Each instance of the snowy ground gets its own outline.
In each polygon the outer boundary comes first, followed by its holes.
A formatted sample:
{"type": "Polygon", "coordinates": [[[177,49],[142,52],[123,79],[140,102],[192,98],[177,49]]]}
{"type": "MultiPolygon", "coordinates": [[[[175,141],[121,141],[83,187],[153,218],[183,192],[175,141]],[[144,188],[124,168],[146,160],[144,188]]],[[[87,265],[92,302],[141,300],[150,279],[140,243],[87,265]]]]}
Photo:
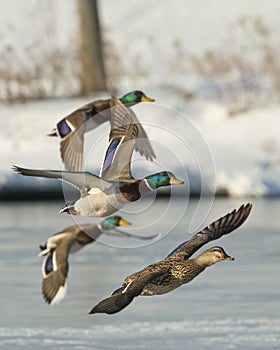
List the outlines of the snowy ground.
{"type": "MultiPolygon", "coordinates": [[[[225,76],[199,76],[189,66],[189,58],[193,55],[199,55],[208,50],[219,50],[223,53],[231,52],[248,61],[252,71],[244,71],[254,83],[261,84],[265,81],[267,72],[276,76],[269,68],[258,77],[259,61],[266,52],[258,50],[262,39],[251,27],[254,19],[261,18],[258,30],[264,24],[270,34],[266,37],[268,47],[272,46],[272,53],[277,56],[279,25],[278,15],[279,3],[274,1],[259,2],[255,0],[237,1],[214,0],[207,7],[202,0],[174,1],[162,1],[160,7],[157,1],[144,0],[140,2],[106,0],[99,3],[100,18],[107,45],[106,64],[111,74],[111,83],[121,95],[134,89],[141,89],[156,100],[156,104],[143,104],[135,107],[135,111],[148,132],[158,158],[153,164],[134,155],[133,174],[140,177],[163,168],[174,172],[185,180],[184,193],[191,191],[204,194],[225,192],[232,196],[265,195],[280,195],[280,164],[279,117],[280,107],[277,98],[262,86],[256,85],[261,90],[235,91],[237,95],[221,95],[229,100],[225,102],[213,90],[213,82],[222,81],[226,90],[244,78],[238,69],[225,76]],[[250,108],[234,116],[229,115],[229,106],[243,106],[242,99],[250,99],[250,108]],[[242,18],[250,24],[247,29],[237,25],[242,18]],[[189,92],[194,93],[194,97],[187,96],[189,92]]],[[[59,140],[45,136],[60,118],[86,102],[99,96],[81,99],[62,99],[1,106],[1,117],[4,122],[0,130],[1,143],[0,182],[3,190],[15,189],[22,185],[32,187],[36,183],[43,188],[60,188],[56,181],[46,181],[21,177],[10,170],[12,164],[35,168],[62,168],[58,150],[59,140]]],[[[86,137],[86,169],[99,173],[108,137],[108,125],[105,125],[86,137]]],[[[57,22],[51,42],[67,43],[73,36],[75,31],[66,29],[66,21],[57,22]]],[[[17,26],[11,32],[6,22],[5,47],[19,40],[17,26]]],[[[20,15],[7,5],[4,13],[8,23],[10,13],[20,15]]],[[[74,11],[76,2],[72,1],[67,11],[74,11]]],[[[52,1],[54,14],[61,12],[52,1]]],[[[42,27],[39,31],[34,31],[34,41],[41,33],[42,27]]],[[[68,74],[67,85],[74,75],[68,74]]],[[[229,62],[231,68],[235,64],[244,62],[229,62]]],[[[50,6],[47,1],[43,6],[50,6]]],[[[108,97],[107,93],[101,97],[108,97]]]]}
{"type": "MultiPolygon", "coordinates": [[[[202,186],[202,195],[216,190],[226,190],[231,196],[264,195],[280,194],[279,158],[280,148],[279,133],[280,123],[279,118],[280,106],[275,106],[265,109],[252,110],[237,117],[230,117],[222,106],[208,101],[196,100],[190,103],[171,94],[166,90],[156,90],[145,91],[158,102],[154,104],[149,103],[138,105],[134,109],[148,132],[157,155],[157,159],[153,164],[135,155],[133,170],[134,176],[144,176],[164,168],[172,171],[186,182],[185,190],[188,191],[188,185],[197,192],[202,186]]],[[[10,105],[2,105],[1,112],[5,119],[5,126],[0,129],[0,136],[3,145],[0,168],[1,186],[17,186],[37,183],[46,185],[45,181],[25,178],[13,173],[10,169],[13,164],[34,168],[43,168],[62,169],[59,154],[59,140],[45,136],[60,118],[89,99],[65,99],[10,105]]],[[[96,173],[99,172],[107,142],[109,127],[105,125],[86,136],[86,168],[96,173]]],[[[57,186],[57,181],[47,180],[49,186],[57,186]]]]}

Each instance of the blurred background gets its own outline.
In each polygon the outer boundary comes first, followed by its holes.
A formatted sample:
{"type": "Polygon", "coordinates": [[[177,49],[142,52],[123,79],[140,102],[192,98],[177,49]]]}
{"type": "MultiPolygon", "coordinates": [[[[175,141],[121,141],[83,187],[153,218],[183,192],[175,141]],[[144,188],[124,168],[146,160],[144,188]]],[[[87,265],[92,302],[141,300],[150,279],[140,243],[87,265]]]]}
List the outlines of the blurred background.
{"type": "MultiPolygon", "coordinates": [[[[280,2],[273,0],[213,0],[209,1],[197,0],[99,0],[14,0],[1,2],[0,21],[0,223],[1,242],[0,249],[0,296],[2,311],[0,318],[0,346],[4,349],[113,349],[207,349],[212,345],[224,349],[280,349],[279,255],[280,131],[280,2]],[[44,244],[47,238],[65,227],[73,224],[74,218],[57,212],[65,205],[61,182],[21,176],[11,170],[12,164],[33,168],[63,169],[59,151],[59,139],[46,137],[59,120],[87,102],[114,94],[119,97],[135,89],[141,90],[157,102],[138,104],[133,108],[148,134],[157,156],[153,163],[134,154],[132,166],[133,176],[144,176],[159,169],[169,169],[186,184],[177,187],[176,196],[148,199],[132,205],[119,213],[133,223],[126,231],[142,235],[161,234],[161,239],[142,241],[115,237],[115,244],[95,243],[71,257],[68,296],[59,306],[51,307],[44,302],[41,293],[41,260],[37,257],[39,244],[44,244]],[[112,317],[101,315],[94,317],[87,314],[91,307],[118,287],[125,276],[165,256],[194,232],[249,200],[253,203],[252,213],[241,229],[217,241],[237,261],[218,264],[191,283],[165,296],[138,299],[123,312],[112,317]]],[[[86,169],[98,175],[108,140],[108,124],[86,134],[86,169]]],[[[97,223],[99,218],[79,218],[84,222],[97,223]]]]}
{"type": "MultiPolygon", "coordinates": [[[[176,134],[188,124],[189,132],[182,136],[198,158],[195,167],[182,148],[165,138],[164,145],[180,156],[184,169],[180,168],[171,157],[166,157],[162,167],[176,170],[179,176],[187,177],[195,192],[200,191],[196,178],[203,176],[208,185],[207,192],[238,196],[280,195],[279,159],[280,143],[278,136],[280,85],[278,2],[271,0],[262,3],[256,0],[234,1],[213,0],[210,7],[200,0],[156,2],[151,0],[135,1],[124,0],[116,1],[42,0],[39,5],[35,0],[20,1],[16,0],[1,5],[0,19],[1,57],[0,77],[1,125],[0,134],[2,145],[0,169],[1,198],[8,198],[7,191],[32,180],[21,179],[10,171],[11,164],[41,168],[62,168],[58,150],[59,142],[46,136],[60,119],[85,103],[98,98],[107,98],[112,94],[119,96],[138,88],[155,99],[158,106],[167,107],[166,118],[162,116],[162,109],[146,104],[135,106],[135,112],[144,124],[152,141],[158,141],[161,131],[148,124],[160,125],[176,134]],[[201,148],[196,142],[203,142],[209,150],[209,155],[196,155],[201,148]],[[194,137],[193,129],[199,136],[194,137]]],[[[94,172],[99,172],[107,138],[87,166],[94,172]]],[[[88,137],[87,145],[93,147],[101,136],[109,132],[107,127],[88,137]]],[[[42,181],[42,186],[53,186],[57,189],[58,184],[42,181]]],[[[149,171],[150,164],[139,163],[149,171]]],[[[160,148],[157,153],[160,163],[162,159],[160,148]]]]}

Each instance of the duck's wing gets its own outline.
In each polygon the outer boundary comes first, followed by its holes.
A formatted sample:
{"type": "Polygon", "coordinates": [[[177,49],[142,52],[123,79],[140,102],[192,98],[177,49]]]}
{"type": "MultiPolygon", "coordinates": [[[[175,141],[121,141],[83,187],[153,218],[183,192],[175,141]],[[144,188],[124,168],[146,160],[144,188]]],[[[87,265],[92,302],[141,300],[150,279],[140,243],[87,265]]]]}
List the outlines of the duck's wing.
{"type": "Polygon", "coordinates": [[[60,154],[66,169],[70,171],[83,171],[84,135],[86,132],[95,128],[105,122],[110,120],[110,113],[102,109],[106,109],[110,106],[107,100],[97,100],[84,105],[67,116],[57,123],[56,128],[58,133],[61,138],[60,147],[60,154]]]}
{"type": "Polygon", "coordinates": [[[101,178],[106,180],[115,181],[130,181],[134,178],[132,178],[130,166],[132,154],[134,149],[136,136],[138,131],[137,127],[133,122],[131,115],[131,111],[115,97],[111,97],[111,130],[109,138],[109,144],[107,148],[101,171],[101,178]]]}
{"type": "Polygon", "coordinates": [[[243,224],[249,215],[252,207],[252,203],[247,203],[246,205],[242,205],[237,211],[236,209],[224,216],[213,222],[202,230],[193,236],[187,241],[182,243],[171,252],[167,257],[174,257],[179,258],[183,260],[187,259],[195,252],[201,247],[210,241],[218,239],[222,236],[228,234],[243,224]]]}
{"type": "Polygon", "coordinates": [[[83,158],[84,138],[85,128],[84,126],[87,119],[87,110],[82,109],[78,109],[68,116],[63,119],[57,123],[56,128],[58,133],[61,138],[60,145],[60,152],[61,158],[64,164],[66,169],[70,171],[83,171],[83,158]]]}
{"type": "Polygon", "coordinates": [[[28,169],[16,166],[13,166],[12,169],[17,172],[25,176],[33,176],[38,177],[59,179],[63,181],[67,182],[79,189],[82,195],[84,195],[90,191],[91,189],[96,188],[103,190],[110,188],[112,184],[106,181],[101,179],[97,176],[91,173],[87,172],[74,172],[51,170],[46,170],[28,169]]]}
{"type": "Polygon", "coordinates": [[[65,137],[61,139],[60,146],[60,155],[66,169],[70,171],[83,171],[83,161],[84,139],[84,125],[82,124],[79,129],[70,133],[65,137]]]}
{"type": "Polygon", "coordinates": [[[43,262],[42,267],[42,293],[44,298],[46,302],[53,305],[58,303],[65,297],[67,290],[67,278],[69,266],[68,263],[68,258],[70,247],[73,242],[73,237],[65,235],[64,233],[58,233],[57,236],[57,243],[56,247],[47,254],[43,262]]]}
{"type": "Polygon", "coordinates": [[[148,284],[153,280],[167,273],[167,271],[163,271],[151,272],[133,281],[123,288],[119,289],[109,297],[103,300],[93,307],[89,313],[90,314],[99,313],[114,314],[122,310],[126,307],[132,302],[134,298],[140,295],[147,284],[148,284]]]}
{"type": "Polygon", "coordinates": [[[118,229],[114,229],[113,232],[106,232],[107,235],[113,235],[121,237],[138,238],[136,239],[148,240],[156,238],[159,234],[156,234],[147,236],[143,236],[122,231],[118,229]]]}
{"type": "Polygon", "coordinates": [[[132,110],[130,107],[129,108],[133,122],[137,127],[137,137],[135,143],[135,151],[139,152],[141,156],[145,156],[146,159],[152,161],[156,158],[156,156],[150,142],[146,132],[143,127],[141,123],[139,121],[136,115],[132,110]]]}

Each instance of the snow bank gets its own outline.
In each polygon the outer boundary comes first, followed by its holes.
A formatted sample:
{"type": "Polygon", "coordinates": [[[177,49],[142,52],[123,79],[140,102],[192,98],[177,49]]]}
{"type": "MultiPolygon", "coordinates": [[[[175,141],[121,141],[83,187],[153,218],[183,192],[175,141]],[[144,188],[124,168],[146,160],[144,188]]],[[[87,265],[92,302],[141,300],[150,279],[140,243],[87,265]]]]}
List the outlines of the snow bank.
{"type": "MultiPolygon", "coordinates": [[[[156,162],[150,163],[136,154],[133,158],[133,174],[138,178],[162,169],[169,169],[185,181],[184,193],[192,192],[205,194],[223,191],[232,196],[247,196],[276,195],[280,194],[280,164],[279,159],[280,143],[278,134],[280,127],[280,106],[250,111],[235,117],[228,116],[226,110],[220,105],[199,100],[190,103],[174,96],[170,98],[167,90],[158,90],[148,94],[157,99],[155,104],[147,103],[135,106],[134,110],[145,126],[157,155],[156,162]]],[[[14,188],[37,185],[42,187],[49,186],[57,186],[58,181],[22,177],[10,171],[12,164],[34,168],[42,168],[63,169],[59,154],[59,139],[45,136],[60,118],[85,102],[87,99],[71,99],[28,103],[2,106],[1,110],[6,122],[0,130],[2,145],[0,172],[1,187],[14,188]]],[[[109,126],[105,124],[100,128],[88,134],[86,138],[86,168],[98,174],[101,166],[108,138],[109,126]]]]}
{"type": "MultiPolygon", "coordinates": [[[[237,115],[230,117],[224,103],[210,101],[209,96],[202,91],[208,84],[192,72],[186,64],[186,58],[194,54],[218,47],[228,49],[227,36],[232,25],[245,16],[256,17],[260,15],[269,25],[272,41],[279,31],[279,3],[272,1],[260,2],[256,0],[236,1],[213,0],[207,8],[202,0],[178,1],[166,1],[144,0],[138,3],[127,0],[114,1],[109,0],[99,2],[101,20],[112,55],[118,60],[115,64],[118,74],[116,87],[120,95],[135,88],[142,89],[150,96],[156,98],[157,104],[144,104],[135,106],[135,111],[148,132],[157,155],[157,160],[152,163],[142,159],[136,153],[133,159],[133,174],[138,178],[165,168],[171,170],[179,177],[185,180],[186,185],[179,190],[185,195],[191,192],[209,194],[219,191],[234,196],[261,195],[280,195],[279,158],[280,141],[278,135],[280,106],[276,104],[261,108],[253,108],[237,115]],[[188,92],[196,91],[196,95],[191,99],[185,97],[188,92]]],[[[59,139],[45,137],[59,119],[84,103],[98,96],[93,96],[87,99],[67,99],[1,106],[3,124],[0,131],[2,145],[0,169],[0,181],[2,189],[33,188],[34,184],[44,190],[48,186],[58,188],[57,181],[21,177],[10,170],[12,164],[28,167],[62,169],[59,154],[59,139]]],[[[86,136],[86,167],[95,173],[99,173],[108,138],[108,124],[86,136]]],[[[249,48],[251,39],[239,32],[236,41],[241,47],[245,43],[249,48]]],[[[60,26],[62,32],[58,37],[58,41],[67,42],[65,20],[60,26]]],[[[73,0],[69,11],[76,6],[73,0]]],[[[254,56],[254,51],[247,50],[254,56]]]]}

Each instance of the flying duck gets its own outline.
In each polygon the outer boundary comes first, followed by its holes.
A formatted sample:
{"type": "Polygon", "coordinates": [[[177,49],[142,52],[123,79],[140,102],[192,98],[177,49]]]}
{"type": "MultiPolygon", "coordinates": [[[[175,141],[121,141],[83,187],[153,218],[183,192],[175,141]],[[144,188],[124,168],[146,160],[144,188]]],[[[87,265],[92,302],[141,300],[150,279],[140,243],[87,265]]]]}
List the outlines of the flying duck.
{"type": "MultiPolygon", "coordinates": [[[[58,136],[61,138],[60,145],[60,154],[66,169],[70,171],[83,171],[83,160],[84,138],[85,133],[96,128],[107,121],[111,122],[111,113],[110,109],[112,106],[111,99],[104,99],[90,102],[79,108],[59,121],[56,126],[47,136],[58,136]]],[[[152,161],[156,157],[143,126],[139,122],[135,114],[130,107],[140,102],[152,102],[155,100],[148,97],[141,91],[136,90],[126,94],[118,100],[129,109],[134,122],[137,128],[137,136],[135,146],[135,150],[137,151],[147,159],[152,161]]]]}
{"type": "Polygon", "coordinates": [[[181,244],[164,259],[156,263],[151,264],[141,270],[126,277],[121,287],[115,290],[111,296],[103,300],[91,309],[90,314],[101,313],[113,314],[119,312],[131,303],[135,297],[140,295],[145,296],[161,295],[169,292],[191,281],[208,267],[218,262],[226,260],[233,260],[235,259],[228,255],[222,247],[216,246],[208,249],[192,259],[189,259],[197,250],[207,243],[233,231],[239,227],[247,218],[251,211],[252,205],[248,203],[215,221],[193,236],[187,241],[181,244]]]}
{"type": "Polygon", "coordinates": [[[69,254],[77,252],[85,246],[95,241],[102,233],[111,234],[115,234],[119,236],[132,237],[140,239],[152,239],[157,235],[143,237],[139,235],[135,235],[125,232],[117,230],[116,227],[130,225],[130,223],[119,216],[111,216],[96,224],[84,224],[74,225],[67,227],[50,237],[44,246],[40,246],[41,251],[37,256],[45,256],[42,266],[42,293],[46,302],[53,305],[58,303],[65,297],[67,288],[67,277],[69,268],[68,259],[69,254]]]}
{"type": "Polygon", "coordinates": [[[137,133],[137,128],[131,118],[131,112],[117,99],[112,96],[113,109],[113,117],[111,130],[107,149],[101,171],[101,177],[95,175],[89,172],[76,172],[52,170],[44,170],[28,169],[16,166],[13,166],[13,170],[23,175],[59,179],[68,182],[80,190],[80,198],[74,204],[68,205],[60,211],[76,215],[102,217],[111,215],[128,203],[139,199],[146,194],[163,186],[183,184],[182,180],[177,179],[173,173],[169,171],[161,171],[155,174],[149,175],[141,179],[135,179],[131,174],[131,159],[137,133]]]}

